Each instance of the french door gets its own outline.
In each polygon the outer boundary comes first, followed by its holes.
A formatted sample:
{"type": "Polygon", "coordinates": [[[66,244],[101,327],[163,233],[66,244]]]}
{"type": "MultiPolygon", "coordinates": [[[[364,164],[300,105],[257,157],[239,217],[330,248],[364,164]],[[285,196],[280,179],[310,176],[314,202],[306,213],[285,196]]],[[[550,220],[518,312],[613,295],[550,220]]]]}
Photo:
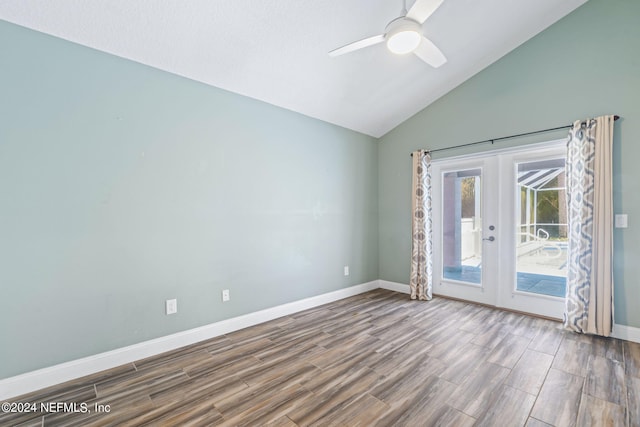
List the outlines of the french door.
{"type": "Polygon", "coordinates": [[[554,318],[562,318],[566,283],[567,259],[567,225],[565,179],[565,140],[525,148],[434,161],[432,165],[434,261],[433,286],[434,293],[554,318]]]}

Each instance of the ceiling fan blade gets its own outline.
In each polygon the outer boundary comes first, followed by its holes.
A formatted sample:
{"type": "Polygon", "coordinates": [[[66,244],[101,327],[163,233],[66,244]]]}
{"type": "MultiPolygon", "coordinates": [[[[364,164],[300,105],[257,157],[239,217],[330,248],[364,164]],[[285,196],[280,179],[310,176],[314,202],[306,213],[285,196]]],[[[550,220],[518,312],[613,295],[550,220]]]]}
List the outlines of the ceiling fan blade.
{"type": "Polygon", "coordinates": [[[370,46],[383,42],[385,39],[385,35],[381,34],[383,35],[378,35],[357,41],[346,45],[336,49],[329,52],[329,55],[333,57],[341,55],[348,53],[370,46]]]}
{"type": "Polygon", "coordinates": [[[422,24],[433,14],[438,7],[442,4],[443,0],[416,0],[412,7],[409,10],[406,16],[422,24]]]}
{"type": "Polygon", "coordinates": [[[427,38],[423,36],[421,41],[419,45],[413,53],[428,64],[435,68],[437,68],[447,62],[447,59],[437,46],[427,38]]]}

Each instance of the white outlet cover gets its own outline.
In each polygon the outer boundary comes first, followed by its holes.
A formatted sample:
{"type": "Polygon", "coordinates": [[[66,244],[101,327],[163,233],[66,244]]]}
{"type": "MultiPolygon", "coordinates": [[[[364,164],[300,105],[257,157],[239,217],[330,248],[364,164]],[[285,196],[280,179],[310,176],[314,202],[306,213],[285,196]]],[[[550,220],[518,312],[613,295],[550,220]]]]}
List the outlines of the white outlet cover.
{"type": "Polygon", "coordinates": [[[350,272],[349,271],[349,266],[344,266],[344,276],[349,276],[350,272]]]}
{"type": "Polygon", "coordinates": [[[225,302],[230,300],[230,294],[229,290],[223,290],[222,293],[222,301],[225,302]]]}
{"type": "Polygon", "coordinates": [[[177,313],[177,299],[169,299],[171,300],[166,300],[166,314],[168,315],[177,313]]]}
{"type": "Polygon", "coordinates": [[[628,226],[628,219],[627,214],[616,214],[615,217],[615,228],[627,228],[628,226]]]}

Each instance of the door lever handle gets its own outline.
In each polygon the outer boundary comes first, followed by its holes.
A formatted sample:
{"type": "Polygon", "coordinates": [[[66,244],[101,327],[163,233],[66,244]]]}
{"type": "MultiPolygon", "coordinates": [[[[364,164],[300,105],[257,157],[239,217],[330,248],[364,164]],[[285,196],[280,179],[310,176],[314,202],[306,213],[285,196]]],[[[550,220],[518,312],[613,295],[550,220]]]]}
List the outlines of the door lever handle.
{"type": "Polygon", "coordinates": [[[487,240],[492,242],[496,239],[495,238],[494,236],[489,236],[488,238],[484,238],[481,240],[487,240]]]}

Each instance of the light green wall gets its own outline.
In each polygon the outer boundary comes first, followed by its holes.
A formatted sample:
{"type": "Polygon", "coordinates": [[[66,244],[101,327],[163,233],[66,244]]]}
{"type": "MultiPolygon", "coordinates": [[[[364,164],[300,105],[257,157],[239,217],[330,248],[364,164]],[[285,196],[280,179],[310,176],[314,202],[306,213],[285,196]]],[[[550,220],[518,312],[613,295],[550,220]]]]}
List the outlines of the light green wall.
{"type": "Polygon", "coordinates": [[[0,307],[0,379],[10,376],[151,339],[250,312],[377,279],[377,143],[375,139],[298,114],[0,21],[0,307]],[[179,313],[169,316],[164,315],[164,300],[177,297],[179,313]],[[231,290],[231,302],[221,303],[221,289],[231,290]],[[351,265],[351,276],[343,277],[343,265],[351,265]]]}
{"type": "MultiPolygon", "coordinates": [[[[629,214],[629,229],[615,231],[615,319],[618,324],[640,327],[640,248],[640,123],[640,2],[636,0],[591,0],[577,10],[443,97],[380,139],[379,162],[379,211],[380,279],[408,284],[410,252],[410,152],[420,148],[438,148],[568,124],[575,120],[607,114],[618,114],[623,118],[615,125],[614,156],[614,210],[629,214]]],[[[568,133],[563,131],[518,141],[511,141],[510,145],[562,138],[568,133]]],[[[485,145],[483,148],[459,149],[436,154],[440,157],[491,149],[485,145]]]]}
{"type": "MultiPolygon", "coordinates": [[[[408,282],[410,241],[410,152],[419,148],[436,148],[571,123],[575,119],[613,113],[623,116],[615,127],[615,211],[629,213],[629,229],[615,232],[616,322],[640,328],[640,265],[638,258],[640,235],[640,172],[636,159],[640,158],[640,25],[640,3],[635,0],[590,0],[587,4],[468,81],[378,140],[252,100],[0,21],[0,288],[2,295],[0,319],[0,379],[378,278],[404,283],[408,282]],[[178,298],[179,314],[164,316],[164,299],[178,298]],[[231,289],[231,302],[221,303],[220,290],[231,289]],[[349,278],[341,275],[344,264],[352,266],[349,278]]],[[[525,143],[563,137],[562,132],[514,142],[525,143]]],[[[459,149],[446,155],[471,152],[459,149]]]]}

